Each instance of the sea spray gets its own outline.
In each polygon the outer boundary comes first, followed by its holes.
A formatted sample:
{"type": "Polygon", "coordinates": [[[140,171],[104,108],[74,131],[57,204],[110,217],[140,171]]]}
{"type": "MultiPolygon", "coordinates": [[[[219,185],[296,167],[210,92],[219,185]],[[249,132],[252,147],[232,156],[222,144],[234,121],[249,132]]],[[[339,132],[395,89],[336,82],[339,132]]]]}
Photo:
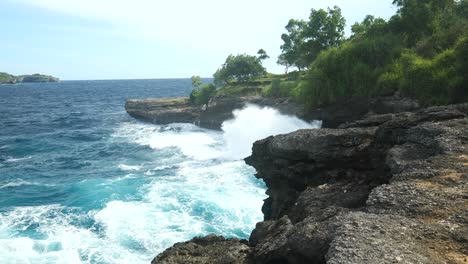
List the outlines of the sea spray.
{"type": "MultiPolygon", "coordinates": [[[[142,123],[129,118],[122,110],[122,91],[113,84],[105,89],[84,86],[68,88],[74,96],[65,95],[67,83],[56,90],[30,89],[25,95],[50,92],[49,96],[63,96],[68,100],[77,100],[70,104],[74,108],[56,112],[49,110],[57,107],[52,100],[30,100],[27,104],[34,106],[36,117],[21,113],[21,109],[13,108],[29,97],[25,97],[5,110],[13,109],[15,114],[8,115],[18,127],[9,126],[11,136],[0,138],[2,149],[0,163],[1,208],[0,213],[0,263],[149,263],[153,257],[174,243],[190,239],[194,236],[214,233],[228,237],[247,238],[257,222],[263,219],[261,207],[266,196],[264,183],[254,177],[255,170],[241,160],[250,154],[252,142],[270,135],[289,132],[297,129],[315,127],[294,118],[283,116],[273,109],[251,106],[235,112],[235,119],[225,123],[223,131],[205,130],[191,124],[173,124],[162,126],[142,123]],[[59,113],[66,125],[53,123],[59,113]],[[6,157],[32,157],[7,162],[6,157]],[[69,112],[80,112],[84,114],[68,116],[69,112]],[[90,100],[96,100],[91,104],[81,104],[90,100]],[[35,124],[30,120],[43,120],[35,124]]],[[[15,96],[4,103],[15,102],[15,96]]],[[[135,88],[131,87],[128,92],[134,93],[135,88]]],[[[148,93],[139,97],[149,97],[148,93]]]]}
{"type": "Polygon", "coordinates": [[[224,131],[223,138],[225,142],[225,150],[224,157],[235,160],[245,158],[251,154],[252,144],[256,141],[265,138],[269,136],[287,133],[301,129],[320,128],[320,122],[308,123],[293,116],[282,115],[275,109],[268,107],[261,107],[254,105],[247,105],[245,108],[233,111],[234,119],[224,122],[221,129],[224,131]]]}

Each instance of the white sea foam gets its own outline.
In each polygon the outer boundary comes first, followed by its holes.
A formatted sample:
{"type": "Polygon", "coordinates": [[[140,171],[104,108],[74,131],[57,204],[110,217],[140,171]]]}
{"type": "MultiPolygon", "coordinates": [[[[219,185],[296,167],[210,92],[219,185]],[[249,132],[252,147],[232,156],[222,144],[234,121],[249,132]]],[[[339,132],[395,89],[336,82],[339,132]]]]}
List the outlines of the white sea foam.
{"type": "Polygon", "coordinates": [[[20,178],[13,180],[2,185],[0,185],[0,189],[2,189],[11,187],[28,186],[26,185],[37,186],[54,186],[54,184],[50,184],[35,182],[27,181],[20,178]]]}
{"type": "Polygon", "coordinates": [[[317,128],[320,126],[318,122],[309,123],[292,116],[282,115],[275,109],[267,107],[259,107],[255,105],[248,105],[243,109],[233,111],[234,119],[224,122],[221,129],[224,131],[224,138],[226,151],[224,155],[226,158],[235,159],[235,160],[244,158],[250,155],[252,144],[256,141],[270,136],[292,132],[300,129],[317,128]]]}
{"type": "MultiPolygon", "coordinates": [[[[132,122],[122,124],[112,136],[116,143],[128,142],[150,147],[157,153],[164,153],[150,168],[147,163],[141,163],[137,166],[127,162],[117,165],[119,169],[130,173],[124,177],[102,180],[104,186],[111,181],[115,190],[129,188],[123,179],[132,178],[133,183],[142,178],[142,184],[138,188],[138,200],[134,196],[106,201],[101,208],[86,213],[77,209],[57,205],[30,207],[19,207],[7,212],[0,213],[0,263],[148,263],[156,255],[176,242],[187,240],[194,236],[214,233],[231,237],[247,237],[257,222],[262,220],[261,207],[266,196],[264,185],[252,175],[256,172],[239,159],[249,155],[253,141],[272,135],[315,126],[293,118],[281,115],[273,109],[251,106],[235,112],[235,119],[223,124],[223,132],[202,129],[190,124],[177,124],[162,126],[132,122]],[[38,236],[23,237],[17,234],[33,230],[38,236]],[[94,226],[79,224],[84,222],[94,222],[94,226]]],[[[0,187],[19,186],[33,182],[21,181],[7,183],[0,187]]],[[[93,179],[99,185],[99,180],[93,179]]]]}
{"type": "Polygon", "coordinates": [[[164,170],[174,168],[172,169],[176,169],[176,166],[172,165],[165,165],[161,166],[158,166],[152,169],[148,170],[143,174],[149,176],[155,175],[156,172],[164,170]]]}
{"type": "MultiPolygon", "coordinates": [[[[93,216],[97,212],[92,212],[88,215],[70,214],[70,209],[56,205],[49,206],[25,207],[18,208],[8,213],[1,214],[2,220],[0,223],[0,263],[10,264],[17,263],[138,263],[147,263],[152,257],[148,254],[129,251],[127,246],[111,239],[113,238],[108,236],[102,236],[90,229],[82,227],[78,227],[72,223],[93,216]],[[26,230],[33,226],[39,226],[35,229],[44,235],[44,238],[36,239],[21,237],[12,238],[6,234],[11,234],[15,230],[26,230]]],[[[127,210],[123,207],[123,211],[127,210]]]]}
{"type": "Polygon", "coordinates": [[[319,122],[308,123],[296,117],[281,114],[275,109],[268,107],[261,107],[254,105],[248,105],[244,108],[233,111],[234,117],[232,120],[225,121],[222,125],[223,132],[209,130],[199,128],[191,124],[173,124],[169,126],[157,126],[146,124],[136,123],[128,123],[122,126],[116,134],[117,137],[129,137],[135,142],[140,144],[149,146],[155,150],[159,150],[172,147],[178,148],[185,156],[198,160],[206,160],[219,158],[233,160],[243,159],[251,154],[251,147],[254,142],[269,136],[292,132],[301,129],[319,128],[322,124],[319,122]]]}
{"type": "Polygon", "coordinates": [[[169,148],[178,148],[186,157],[200,160],[206,160],[215,158],[221,155],[220,148],[220,138],[222,137],[221,132],[202,129],[191,124],[173,124],[169,126],[159,126],[144,124],[127,123],[122,125],[114,135],[115,138],[123,137],[128,138],[134,142],[143,145],[148,146],[158,151],[169,148]]]}
{"type": "Polygon", "coordinates": [[[30,159],[33,157],[29,156],[28,157],[18,158],[9,158],[5,160],[5,162],[14,163],[12,162],[17,162],[30,159]]]}
{"type": "Polygon", "coordinates": [[[118,168],[124,171],[137,171],[141,169],[141,166],[134,166],[122,164],[120,164],[119,163],[118,168]]]}

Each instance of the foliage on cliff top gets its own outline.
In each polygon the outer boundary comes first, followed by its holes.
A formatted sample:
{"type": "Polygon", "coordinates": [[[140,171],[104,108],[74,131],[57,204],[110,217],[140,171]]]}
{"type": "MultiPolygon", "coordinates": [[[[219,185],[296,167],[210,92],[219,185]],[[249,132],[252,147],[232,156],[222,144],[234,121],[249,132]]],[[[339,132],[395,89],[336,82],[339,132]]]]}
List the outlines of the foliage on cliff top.
{"type": "Polygon", "coordinates": [[[445,104],[468,101],[468,84],[467,80],[468,58],[466,59],[468,31],[468,0],[393,0],[398,9],[397,13],[387,21],[368,14],[363,20],[352,25],[352,35],[346,39],[344,36],[345,21],[339,7],[318,10],[312,9],[308,21],[291,19],[285,27],[287,32],[281,36],[284,43],[281,47],[282,53],[278,59],[278,63],[286,66],[286,73],[291,67],[299,70],[282,75],[266,74],[261,62],[269,56],[263,50],[259,51],[258,56],[242,55],[230,55],[214,75],[217,91],[211,87],[199,88],[195,95],[204,97],[196,102],[208,102],[206,96],[225,95],[241,96],[251,94],[278,97],[291,97],[312,107],[333,102],[344,97],[367,97],[391,95],[398,91],[402,94],[418,99],[423,105],[445,104]]]}
{"type": "MultiPolygon", "coordinates": [[[[311,107],[332,102],[342,97],[390,95],[399,90],[402,94],[418,99],[424,105],[455,103],[468,100],[468,89],[466,78],[468,60],[462,59],[466,52],[466,39],[468,35],[468,5],[466,0],[459,1],[449,0],[421,0],[417,1],[395,0],[398,9],[397,14],[387,21],[368,15],[363,21],[352,26],[353,35],[338,46],[332,46],[322,50],[308,67],[305,80],[294,88],[293,95],[311,107]]],[[[292,65],[301,69],[300,65],[292,65]]]]}
{"type": "Polygon", "coordinates": [[[214,82],[217,86],[221,86],[229,83],[235,81],[245,83],[253,79],[261,76],[267,74],[266,69],[262,65],[262,61],[268,58],[268,56],[264,50],[260,49],[257,54],[259,56],[255,56],[244,54],[232,55],[232,54],[228,56],[225,62],[214,74],[214,82]]]}

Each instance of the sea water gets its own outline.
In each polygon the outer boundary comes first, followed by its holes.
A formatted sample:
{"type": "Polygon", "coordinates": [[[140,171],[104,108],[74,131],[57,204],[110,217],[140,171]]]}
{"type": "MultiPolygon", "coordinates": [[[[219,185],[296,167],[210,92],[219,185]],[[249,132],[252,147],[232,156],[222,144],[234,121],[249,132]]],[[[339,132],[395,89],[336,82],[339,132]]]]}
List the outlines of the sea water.
{"type": "Polygon", "coordinates": [[[283,116],[273,109],[251,106],[235,111],[235,119],[225,122],[221,131],[203,129],[191,124],[154,125],[137,121],[127,115],[124,109],[125,99],[132,98],[185,96],[191,92],[190,79],[166,79],[162,80],[69,81],[57,83],[5,85],[0,86],[0,263],[149,263],[153,257],[174,243],[212,233],[228,237],[247,238],[257,222],[262,220],[261,205],[266,197],[264,183],[254,177],[255,171],[241,160],[250,155],[253,141],[272,135],[315,126],[291,117],[283,116]]]}

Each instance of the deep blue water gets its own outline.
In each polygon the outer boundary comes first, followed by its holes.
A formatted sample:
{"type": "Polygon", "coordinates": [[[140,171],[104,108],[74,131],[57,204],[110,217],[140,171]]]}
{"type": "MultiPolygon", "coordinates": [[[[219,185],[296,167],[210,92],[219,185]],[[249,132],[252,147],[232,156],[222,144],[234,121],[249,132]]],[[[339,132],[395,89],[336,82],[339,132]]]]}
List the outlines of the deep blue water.
{"type": "Polygon", "coordinates": [[[247,238],[257,221],[263,219],[260,210],[265,189],[263,183],[253,176],[255,171],[240,159],[226,157],[226,133],[201,129],[190,124],[178,124],[160,126],[138,122],[126,114],[124,107],[126,98],[165,97],[188,95],[191,89],[190,79],[168,79],[163,80],[69,81],[41,84],[0,85],[0,263],[148,263],[155,255],[176,242],[189,239],[194,236],[212,233],[233,237],[247,238]]]}

